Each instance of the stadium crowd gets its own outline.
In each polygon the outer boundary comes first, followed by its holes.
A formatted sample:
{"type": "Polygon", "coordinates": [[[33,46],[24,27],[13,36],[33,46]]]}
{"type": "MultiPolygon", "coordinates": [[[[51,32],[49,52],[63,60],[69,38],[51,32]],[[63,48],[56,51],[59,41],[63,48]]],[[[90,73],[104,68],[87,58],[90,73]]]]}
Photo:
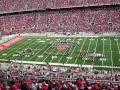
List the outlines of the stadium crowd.
{"type": "Polygon", "coordinates": [[[44,65],[23,64],[18,64],[12,63],[10,64],[1,64],[0,75],[0,90],[120,90],[120,73],[119,71],[103,70],[97,70],[86,67],[86,69],[84,66],[84,68],[80,66],[81,67],[74,67],[56,66],[52,66],[48,64],[44,65]]]}
{"type": "Polygon", "coordinates": [[[78,9],[72,10],[54,11],[46,12],[32,13],[26,14],[12,15],[0,16],[0,34],[3,35],[8,35],[18,33],[33,33],[50,32],[54,32],[58,33],[60,32],[64,33],[65,32],[69,32],[73,34],[76,32],[92,32],[96,33],[109,32],[120,32],[120,10],[117,6],[117,8],[106,8],[88,9],[78,9]]]}
{"type": "Polygon", "coordinates": [[[58,0],[60,1],[56,0],[8,0],[10,1],[6,0],[0,0],[0,13],[12,12],[19,11],[35,10],[44,10],[50,8],[48,9],[53,9],[66,8],[77,7],[81,7],[96,6],[111,5],[113,5],[120,4],[120,1],[118,0],[58,0]]]}

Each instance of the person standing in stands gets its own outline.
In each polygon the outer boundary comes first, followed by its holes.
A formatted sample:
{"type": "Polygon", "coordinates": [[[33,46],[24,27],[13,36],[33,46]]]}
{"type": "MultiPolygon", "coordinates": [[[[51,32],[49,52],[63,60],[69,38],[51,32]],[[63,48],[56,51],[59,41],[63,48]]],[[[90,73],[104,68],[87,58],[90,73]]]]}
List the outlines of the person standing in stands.
{"type": "Polygon", "coordinates": [[[14,80],[11,81],[11,86],[10,90],[18,90],[18,89],[17,85],[16,85],[14,80]]]}
{"type": "Polygon", "coordinates": [[[0,81],[0,90],[3,90],[4,87],[2,83],[0,81]]]}
{"type": "Polygon", "coordinates": [[[22,82],[21,86],[21,90],[28,90],[27,84],[24,82],[22,82]]]}
{"type": "Polygon", "coordinates": [[[80,90],[84,90],[85,86],[85,82],[83,78],[80,78],[81,86],[80,85],[80,90]]]}
{"type": "Polygon", "coordinates": [[[45,81],[43,81],[42,84],[42,90],[48,90],[48,83],[47,85],[45,81]]]}
{"type": "Polygon", "coordinates": [[[80,79],[79,78],[75,80],[77,81],[75,83],[78,89],[80,89],[81,83],[80,79]]]}

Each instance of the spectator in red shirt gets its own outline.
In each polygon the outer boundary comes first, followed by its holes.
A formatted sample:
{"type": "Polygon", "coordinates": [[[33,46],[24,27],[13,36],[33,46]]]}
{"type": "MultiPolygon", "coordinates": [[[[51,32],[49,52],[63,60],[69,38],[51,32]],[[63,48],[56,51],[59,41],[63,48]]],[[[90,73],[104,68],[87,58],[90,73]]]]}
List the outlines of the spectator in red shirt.
{"type": "Polygon", "coordinates": [[[91,90],[99,90],[97,82],[96,85],[95,83],[91,90]]]}
{"type": "Polygon", "coordinates": [[[54,84],[55,83],[51,80],[49,81],[49,85],[48,89],[51,90],[54,84]]]}
{"type": "Polygon", "coordinates": [[[45,81],[43,82],[42,83],[42,90],[48,90],[48,86],[45,81]]]}
{"type": "Polygon", "coordinates": [[[16,85],[18,89],[20,89],[20,85],[21,86],[19,82],[18,81],[14,84],[16,85]]]}
{"type": "Polygon", "coordinates": [[[12,82],[11,80],[11,90],[18,90],[17,84],[16,86],[14,79],[12,82]]]}
{"type": "Polygon", "coordinates": [[[72,90],[72,87],[69,83],[67,89],[68,90],[72,90]]]}
{"type": "Polygon", "coordinates": [[[114,86],[114,90],[119,90],[118,87],[119,86],[114,86]]]}
{"type": "Polygon", "coordinates": [[[85,80],[84,82],[83,78],[80,79],[81,83],[80,90],[84,90],[85,86],[85,80]]]}
{"type": "Polygon", "coordinates": [[[25,84],[32,85],[32,80],[29,79],[25,81],[27,83],[25,84]]]}
{"type": "Polygon", "coordinates": [[[81,86],[81,82],[79,78],[78,78],[75,83],[77,86],[79,90],[81,86]]]}
{"type": "Polygon", "coordinates": [[[4,87],[2,83],[0,83],[0,90],[3,90],[4,87]]]}

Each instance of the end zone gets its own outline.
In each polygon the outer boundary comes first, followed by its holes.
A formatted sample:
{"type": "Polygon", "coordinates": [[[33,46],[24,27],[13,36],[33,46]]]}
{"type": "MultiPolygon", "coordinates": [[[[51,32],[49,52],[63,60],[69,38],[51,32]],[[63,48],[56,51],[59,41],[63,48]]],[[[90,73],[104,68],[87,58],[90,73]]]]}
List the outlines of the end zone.
{"type": "Polygon", "coordinates": [[[22,37],[18,36],[16,36],[16,37],[12,39],[1,44],[0,45],[0,51],[1,51],[7,48],[21,40],[22,40],[22,37]]]}

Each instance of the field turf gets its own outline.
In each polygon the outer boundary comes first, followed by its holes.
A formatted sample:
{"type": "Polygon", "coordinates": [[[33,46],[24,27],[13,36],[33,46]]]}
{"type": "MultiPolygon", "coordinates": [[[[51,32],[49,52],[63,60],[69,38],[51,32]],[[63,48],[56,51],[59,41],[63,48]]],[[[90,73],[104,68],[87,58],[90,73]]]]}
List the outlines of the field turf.
{"type": "Polygon", "coordinates": [[[88,65],[103,66],[120,67],[120,37],[109,37],[111,36],[105,37],[40,37],[34,36],[36,37],[31,36],[33,37],[25,37],[20,41],[6,49],[0,52],[0,59],[11,60],[15,60],[30,61],[45,62],[58,63],[75,64],[88,65]],[[35,55],[23,55],[19,56],[14,52],[19,51],[23,51],[29,48],[30,48],[31,48],[36,50],[34,54],[35,55]],[[70,48],[66,48],[65,50],[60,50],[53,47],[54,44],[60,44],[60,42],[65,42],[70,45],[70,48]],[[104,55],[104,58],[102,58],[96,59],[95,57],[89,58],[89,54],[90,54],[93,53],[104,55]],[[82,58],[79,51],[87,53],[83,56],[82,58]],[[47,55],[46,53],[47,51],[47,55]]]}

